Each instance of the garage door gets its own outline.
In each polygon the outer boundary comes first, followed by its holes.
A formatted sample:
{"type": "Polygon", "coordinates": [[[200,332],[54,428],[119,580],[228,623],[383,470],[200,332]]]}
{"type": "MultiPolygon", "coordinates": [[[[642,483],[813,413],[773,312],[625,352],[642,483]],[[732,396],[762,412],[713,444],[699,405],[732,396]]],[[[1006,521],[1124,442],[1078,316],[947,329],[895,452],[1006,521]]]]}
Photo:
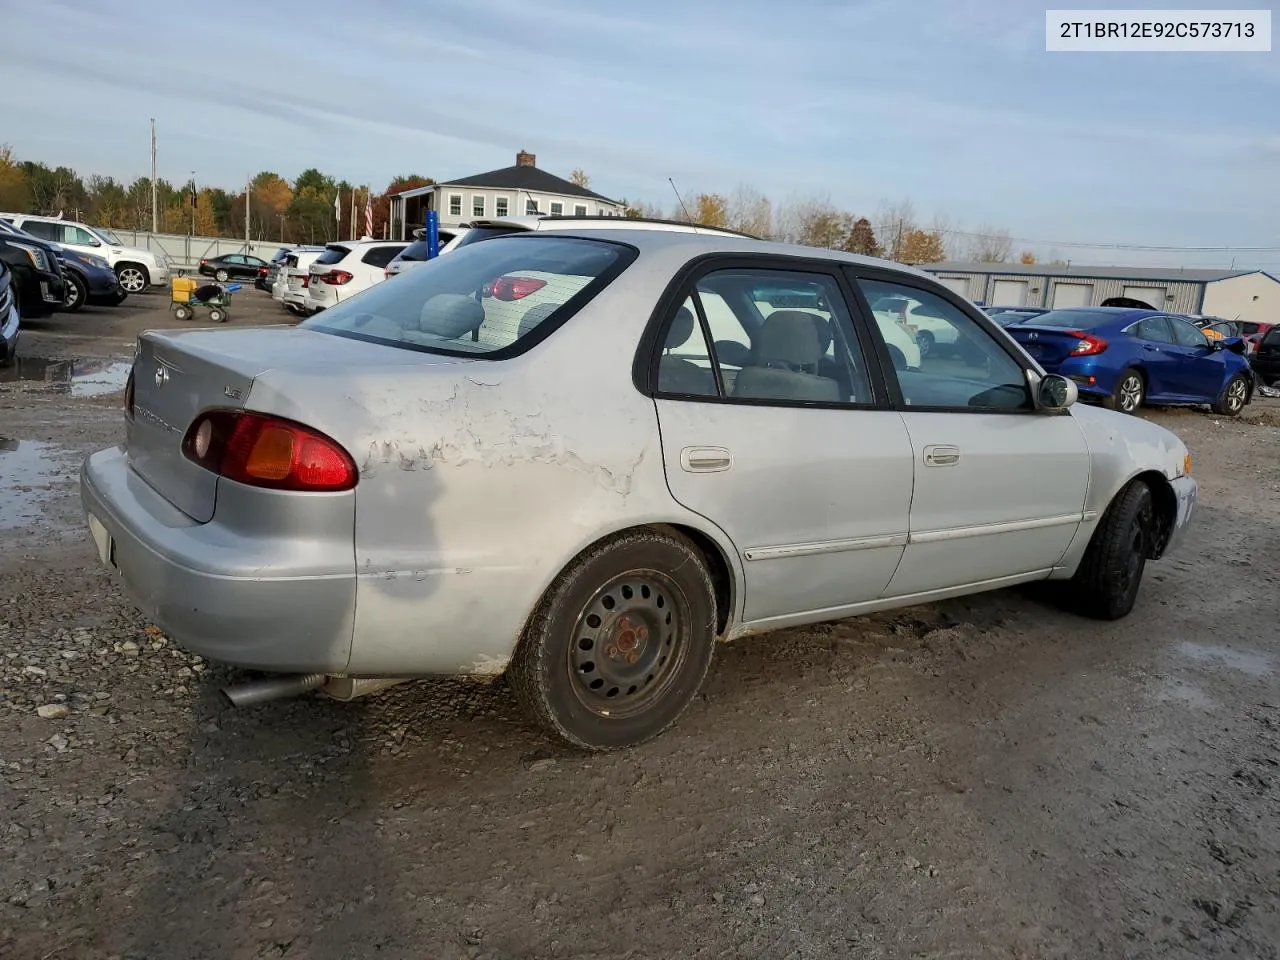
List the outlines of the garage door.
{"type": "Polygon", "coordinates": [[[1027,304],[1028,281],[994,280],[991,302],[991,306],[1023,306],[1027,304]]]}
{"type": "Polygon", "coordinates": [[[943,286],[963,297],[968,298],[969,278],[965,277],[950,278],[946,277],[939,277],[938,280],[943,286]]]}
{"type": "Polygon", "coordinates": [[[1125,286],[1123,290],[1123,297],[1139,300],[1148,304],[1154,309],[1164,309],[1166,293],[1166,288],[1145,286],[1125,286]]]}
{"type": "Polygon", "coordinates": [[[1054,285],[1052,307],[1059,308],[1088,306],[1091,302],[1092,284],[1068,283],[1059,282],[1054,285]]]}

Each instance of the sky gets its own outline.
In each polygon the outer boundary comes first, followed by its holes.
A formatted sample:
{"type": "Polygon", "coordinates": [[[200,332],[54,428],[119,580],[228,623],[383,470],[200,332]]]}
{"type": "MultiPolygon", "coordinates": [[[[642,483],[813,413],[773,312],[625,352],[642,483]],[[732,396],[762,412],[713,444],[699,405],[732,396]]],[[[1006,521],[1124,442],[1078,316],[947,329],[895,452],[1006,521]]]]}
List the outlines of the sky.
{"type": "MultiPolygon", "coordinates": [[[[1017,0],[643,0],[313,0],[284,6],[230,0],[198,5],[167,0],[0,0],[0,79],[9,93],[0,109],[0,138],[20,157],[128,180],[148,172],[149,118],[156,118],[159,176],[236,189],[252,173],[270,169],[291,179],[308,166],[379,190],[396,174],[419,173],[443,181],[509,165],[520,148],[534,152],[539,166],[562,176],[581,166],[604,195],[674,205],[669,176],[684,195],[752,185],[781,202],[816,195],[869,217],[885,202],[909,197],[923,220],[942,215],[955,228],[1006,227],[1023,247],[1077,262],[1260,266],[1280,272],[1280,54],[1046,53],[1044,6],[1017,0]],[[1232,251],[1159,253],[1079,247],[1071,243],[1233,247],[1232,251]]],[[[1197,0],[1197,8],[1249,6],[1197,0]]]]}

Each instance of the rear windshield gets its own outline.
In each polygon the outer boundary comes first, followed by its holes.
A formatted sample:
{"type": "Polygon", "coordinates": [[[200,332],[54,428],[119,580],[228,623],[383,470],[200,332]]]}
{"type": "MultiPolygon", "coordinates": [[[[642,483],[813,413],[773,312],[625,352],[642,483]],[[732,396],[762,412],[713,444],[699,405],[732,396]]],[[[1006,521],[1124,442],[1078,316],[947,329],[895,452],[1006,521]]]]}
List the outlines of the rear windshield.
{"type": "Polygon", "coordinates": [[[419,240],[411,243],[400,253],[399,259],[405,261],[424,261],[428,259],[428,244],[426,240],[419,240]]]}
{"type": "Polygon", "coordinates": [[[1052,310],[1045,313],[1035,316],[1033,322],[1035,326],[1042,326],[1059,327],[1067,329],[1089,329],[1110,322],[1116,318],[1115,314],[1105,312],[1086,310],[1052,310]]]}
{"type": "Polygon", "coordinates": [[[436,258],[388,283],[380,283],[302,323],[302,327],[408,349],[457,355],[494,355],[495,360],[521,351],[518,343],[546,324],[553,327],[587,303],[636,257],[632,248],[602,241],[528,234],[504,238],[455,250],[449,256],[436,258]]]}
{"type": "Polygon", "coordinates": [[[530,232],[520,228],[500,227],[473,227],[459,240],[457,246],[453,248],[455,251],[465,246],[478,242],[517,233],[530,232]]]}
{"type": "Polygon", "coordinates": [[[338,246],[329,246],[314,261],[316,264],[329,265],[340,263],[350,252],[349,248],[338,246]]]}

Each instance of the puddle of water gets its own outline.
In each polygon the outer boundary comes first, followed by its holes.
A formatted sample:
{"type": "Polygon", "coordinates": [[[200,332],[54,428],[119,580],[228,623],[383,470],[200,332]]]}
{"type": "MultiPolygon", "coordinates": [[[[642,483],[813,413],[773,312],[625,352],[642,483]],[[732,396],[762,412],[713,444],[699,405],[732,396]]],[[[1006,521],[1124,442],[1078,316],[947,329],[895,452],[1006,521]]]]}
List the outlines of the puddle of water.
{"type": "Polygon", "coordinates": [[[62,462],[59,449],[52,444],[34,441],[22,441],[0,437],[0,530],[26,527],[42,519],[44,505],[55,496],[56,488],[67,482],[68,467],[62,462]]]}
{"type": "Polygon", "coordinates": [[[77,397],[95,397],[123,391],[132,365],[130,361],[111,359],[84,360],[19,357],[9,366],[0,368],[0,382],[41,382],[50,384],[58,392],[77,397]]]}
{"type": "Polygon", "coordinates": [[[1187,641],[1180,644],[1179,649],[1182,654],[1192,660],[1205,663],[1218,663],[1231,669],[1237,670],[1250,676],[1260,677],[1273,673],[1272,659],[1264,655],[1245,651],[1239,651],[1220,646],[1199,644],[1187,641]]]}

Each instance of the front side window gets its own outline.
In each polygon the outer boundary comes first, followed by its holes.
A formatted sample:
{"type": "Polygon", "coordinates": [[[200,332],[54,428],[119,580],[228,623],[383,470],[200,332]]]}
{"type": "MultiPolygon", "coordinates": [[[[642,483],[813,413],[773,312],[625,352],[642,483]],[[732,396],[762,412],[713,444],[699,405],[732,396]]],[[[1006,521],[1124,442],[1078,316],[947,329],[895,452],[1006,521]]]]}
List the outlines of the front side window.
{"type": "Polygon", "coordinates": [[[1198,347],[1208,347],[1208,340],[1202,332],[1189,322],[1175,318],[1169,318],[1175,341],[1179,346],[1198,347]]]}
{"type": "Polygon", "coordinates": [[[462,195],[449,195],[449,216],[458,217],[462,216],[462,195]]]}
{"type": "Polygon", "coordinates": [[[874,403],[864,361],[854,335],[850,316],[835,278],[810,272],[760,269],[726,269],[707,273],[664,327],[658,373],[658,391],[665,394],[750,401],[862,405],[874,403]]]}
{"type": "Polygon", "coordinates": [[[302,323],[302,327],[401,348],[457,355],[491,355],[512,347],[545,324],[557,324],[561,318],[578,310],[614,279],[634,258],[634,252],[620,245],[590,239],[526,235],[506,236],[456,248],[449,256],[436,258],[400,276],[394,283],[380,284],[302,323]]]}
{"type": "Polygon", "coordinates": [[[500,218],[507,217],[509,213],[509,201],[507,197],[498,197],[495,202],[495,215],[500,218]]]}
{"type": "Polygon", "coordinates": [[[68,226],[67,231],[68,237],[66,243],[84,246],[91,246],[95,243],[92,235],[82,227],[74,226],[68,226]]]}
{"type": "Polygon", "coordinates": [[[874,333],[889,345],[894,340],[885,333],[889,324],[895,324],[916,341],[920,356],[919,367],[894,364],[894,370],[905,405],[915,407],[970,410],[979,409],[1004,410],[1033,408],[1033,401],[1023,368],[1003,349],[993,336],[962,310],[931,291],[880,280],[859,279],[859,285],[875,316],[874,333]]]}

